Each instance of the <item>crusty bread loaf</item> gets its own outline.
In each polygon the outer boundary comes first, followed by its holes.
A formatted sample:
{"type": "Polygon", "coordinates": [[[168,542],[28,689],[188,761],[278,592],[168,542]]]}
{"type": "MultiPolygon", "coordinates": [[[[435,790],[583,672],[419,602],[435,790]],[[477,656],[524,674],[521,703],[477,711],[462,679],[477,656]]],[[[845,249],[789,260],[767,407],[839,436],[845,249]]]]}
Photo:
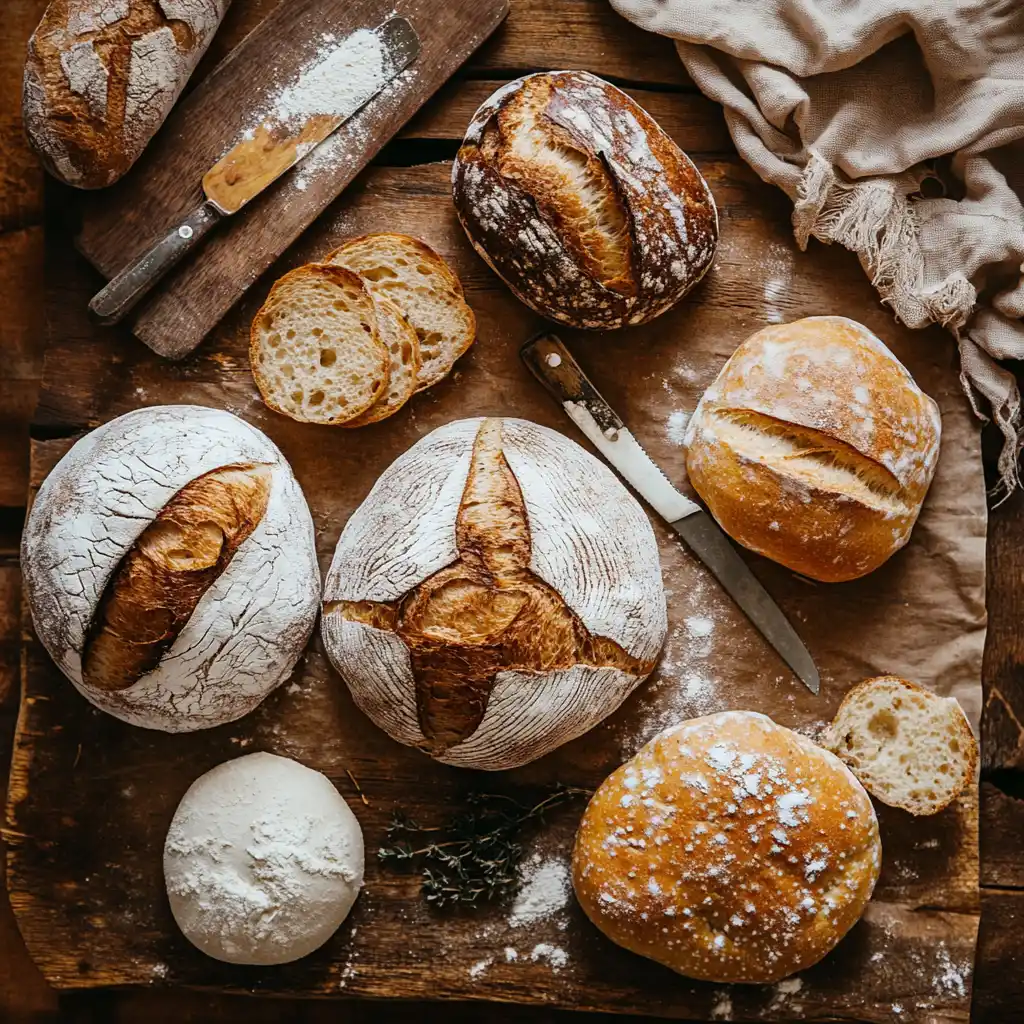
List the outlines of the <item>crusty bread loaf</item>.
{"type": "Polygon", "coordinates": [[[369,409],[341,425],[347,427],[359,427],[378,422],[392,415],[405,405],[417,389],[420,366],[419,343],[416,333],[397,307],[383,295],[378,293],[373,295],[374,310],[381,341],[390,353],[388,388],[369,409]]]}
{"type": "Polygon", "coordinates": [[[978,761],[978,746],[964,712],[954,697],[943,698],[919,686],[893,675],[865,680],[849,691],[821,742],[844,761],[873,796],[888,805],[898,807],[916,815],[933,815],[949,806],[975,777],[978,761]]]}
{"type": "Polygon", "coordinates": [[[323,262],[347,268],[358,274],[374,296],[382,295],[394,302],[418,336],[421,363],[416,390],[421,390],[443,379],[451,370],[456,360],[468,350],[475,338],[475,316],[464,299],[461,282],[441,256],[419,239],[395,233],[377,233],[353,239],[327,256],[323,262]]]}
{"type": "Polygon", "coordinates": [[[299,421],[326,424],[340,424],[362,414],[388,393],[391,356],[381,334],[372,298],[358,275],[337,266],[310,263],[285,274],[276,282],[253,321],[250,333],[250,360],[254,378],[265,402],[274,410],[299,421]]]}
{"type": "Polygon", "coordinates": [[[96,706],[132,724],[174,733],[225,724],[246,714],[290,674],[313,628],[321,591],[312,520],[301,491],[280,451],[259,431],[226,412],[190,406],[144,407],[111,421],[78,441],[43,482],[29,515],[22,543],[23,584],[38,636],[64,674],[96,706]]]}
{"type": "Polygon", "coordinates": [[[325,647],[361,709],[394,738],[452,765],[501,770],[530,761],[589,729],[612,711],[652,669],[666,633],[666,612],[656,540],[645,513],[608,468],[560,434],[520,419],[459,420],[429,434],[388,468],[343,530],[325,585],[322,630],[325,647]]]}
{"type": "Polygon", "coordinates": [[[772,983],[815,964],[836,945],[861,916],[879,875],[881,852],[877,820],[868,795],[842,762],[804,737],[754,712],[726,712],[686,721],[660,734],[603,782],[588,805],[579,828],[573,858],[573,883],[578,900],[591,921],[616,943],[690,977],[717,982],[772,983]]]}
{"type": "Polygon", "coordinates": [[[112,184],[132,166],[169,112],[219,26],[231,0],[52,0],[29,42],[23,89],[23,118],[29,139],[49,171],[67,184],[83,188],[96,188],[112,184]]]}
{"type": "Polygon", "coordinates": [[[687,465],[690,481],[721,526],[738,542],[804,575],[827,582],[850,580],[874,570],[907,542],[935,472],[939,451],[941,423],[937,404],[920,390],[907,370],[874,334],[858,323],[839,316],[818,316],[761,330],[742,343],[704,394],[686,430],[687,465]]]}
{"type": "Polygon", "coordinates": [[[457,213],[474,247],[520,299],[544,316],[580,328],[612,328],[645,322],[661,314],[685,295],[710,268],[718,241],[717,211],[710,189],[693,164],[643,109],[621,90],[583,71],[557,71],[526,76],[498,89],[475,113],[453,167],[453,195],[457,213]]]}

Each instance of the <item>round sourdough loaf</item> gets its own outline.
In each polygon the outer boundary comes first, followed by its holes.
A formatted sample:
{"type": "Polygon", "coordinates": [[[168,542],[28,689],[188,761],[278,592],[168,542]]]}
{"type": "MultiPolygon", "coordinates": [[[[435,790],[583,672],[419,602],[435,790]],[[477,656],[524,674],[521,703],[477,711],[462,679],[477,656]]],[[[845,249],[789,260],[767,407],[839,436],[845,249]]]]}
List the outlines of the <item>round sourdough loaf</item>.
{"type": "Polygon", "coordinates": [[[606,466],[558,433],[521,419],[457,420],[426,435],[387,469],[344,528],[326,579],[321,627],[327,654],[348,685],[358,706],[394,739],[419,748],[450,765],[502,770],[523,764],[584,733],[613,711],[652,669],[666,634],[666,607],[655,535],[643,510],[606,466]]]}
{"type": "Polygon", "coordinates": [[[726,712],[686,721],[660,734],[601,784],[584,813],[573,856],[573,883],[578,899],[591,921],[616,943],[689,977],[718,982],[772,983],[814,964],[833,948],[861,916],[879,875],[881,851],[876,817],[868,795],[842,762],[804,737],[754,712],[726,712]]]}
{"type": "Polygon", "coordinates": [[[476,112],[453,166],[453,195],[457,213],[474,247],[522,301],[544,316],[580,328],[612,328],[641,323],[658,316],[684,296],[710,268],[718,241],[717,211],[710,189],[691,161],[647,113],[622,91],[585,71],[556,71],[525,76],[499,89],[476,112]]]}
{"type": "Polygon", "coordinates": [[[227,412],[192,406],[159,406],[137,410],[109,422],[78,441],[43,482],[26,525],[22,547],[24,583],[37,634],[61,670],[94,705],[131,724],[173,733],[221,725],[245,715],[290,674],[314,626],[320,592],[312,519],[300,488],[280,451],[263,433],[227,412]]]}
{"type": "Polygon", "coordinates": [[[874,570],[907,542],[935,472],[939,453],[941,422],[937,404],[921,391],[905,367],[868,328],[841,316],[818,316],[760,330],[738,348],[703,396],[690,421],[685,439],[689,479],[721,526],[738,542],[804,575],[826,582],[848,581],[874,570]]]}
{"type": "Polygon", "coordinates": [[[269,965],[292,962],[314,951],[331,937],[350,912],[363,882],[364,846],[360,824],[329,778],[290,759],[266,753],[255,753],[220,764],[194,782],[176,809],[164,846],[164,876],[172,913],[185,938],[211,957],[236,964],[269,965]]]}

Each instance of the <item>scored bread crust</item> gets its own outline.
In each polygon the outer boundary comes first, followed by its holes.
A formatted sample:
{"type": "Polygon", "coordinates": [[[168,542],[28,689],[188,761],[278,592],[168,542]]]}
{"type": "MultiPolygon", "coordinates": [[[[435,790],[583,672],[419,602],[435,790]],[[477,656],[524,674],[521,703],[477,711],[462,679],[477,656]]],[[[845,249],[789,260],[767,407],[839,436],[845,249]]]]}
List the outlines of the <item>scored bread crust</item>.
{"type": "Polygon", "coordinates": [[[692,978],[718,982],[774,983],[823,959],[861,917],[880,872],[881,848],[876,817],[868,794],[840,760],[804,737],[755,712],[731,711],[686,721],[660,734],[601,784],[584,813],[576,839],[572,869],[574,890],[585,913],[613,942],[692,978]]]}
{"type": "Polygon", "coordinates": [[[173,733],[211,727],[242,717],[287,678],[304,648],[315,621],[320,590],[312,519],[301,491],[282,453],[263,433],[229,413],[195,406],[158,406],[134,411],[106,423],[77,442],[44,480],[28,517],[22,543],[22,568],[26,595],[38,637],[62,672],[97,707],[131,724],[173,733]],[[200,599],[155,668],[124,689],[110,690],[88,685],[83,678],[82,655],[96,611],[114,574],[142,535],[177,494],[202,475],[239,464],[267,468],[271,477],[265,512],[200,599]]]}
{"type": "Polygon", "coordinates": [[[285,274],[275,282],[251,326],[249,356],[254,379],[265,403],[273,410],[301,422],[340,425],[364,413],[389,392],[391,355],[381,337],[374,300],[360,276],[337,265],[306,264],[285,274]],[[299,312],[299,303],[310,301],[319,306],[317,316],[326,318],[337,333],[326,335],[299,312]],[[345,334],[336,312],[351,313],[357,321],[345,334]],[[309,332],[309,338],[298,338],[299,331],[309,332]],[[326,352],[333,357],[330,363],[324,361],[326,352]],[[301,344],[308,352],[296,351],[301,344]],[[294,321],[299,329],[287,326],[294,321]]]}
{"type": "Polygon", "coordinates": [[[348,685],[358,706],[392,737],[453,765],[497,770],[525,763],[584,732],[613,711],[652,669],[668,628],[656,540],[644,512],[608,468],[563,436],[527,421],[506,418],[456,421],[429,434],[393,463],[350,519],[340,539],[325,583],[322,633],[327,654],[348,685]]]}
{"type": "Polygon", "coordinates": [[[29,42],[23,81],[23,117],[27,136],[49,172],[69,185],[90,189],[111,185],[130,168],[166,117],[208,46],[231,0],[114,0],[51,0],[29,42]]]}
{"type": "Polygon", "coordinates": [[[710,189],[691,161],[640,106],[622,91],[585,71],[557,71],[525,76],[497,90],[476,112],[452,168],[453,197],[458,216],[476,250],[522,301],[542,315],[579,328],[613,328],[652,320],[682,298],[701,278],[712,263],[718,240],[718,214],[710,189]]]}
{"type": "Polygon", "coordinates": [[[908,371],[880,340],[864,326],[841,316],[818,316],[763,329],[742,343],[701,398],[689,423],[685,440],[688,478],[721,526],[739,543],[802,574],[826,582],[848,581],[874,570],[908,541],[939,461],[941,421],[937,404],[920,390],[908,371]]]}
{"type": "Polygon", "coordinates": [[[845,762],[869,792],[881,802],[918,816],[936,814],[950,806],[976,777],[979,757],[978,745],[963,709],[955,698],[940,696],[921,686],[896,676],[883,676],[861,681],[848,692],[822,739],[823,744],[845,762]],[[951,752],[945,764],[954,770],[936,781],[946,790],[941,796],[933,791],[915,793],[912,781],[925,761],[937,759],[945,749],[951,752]],[[915,712],[945,717],[945,736],[940,740],[929,734],[918,738],[909,734],[915,712]],[[899,745],[901,752],[894,770],[884,764],[876,766],[873,762],[889,745],[899,745]],[[894,692],[893,701],[883,700],[881,710],[882,721],[876,725],[870,698],[894,692]],[[915,740],[929,744],[927,750],[915,750],[915,740]],[[902,800],[896,791],[908,788],[907,794],[902,800]]]}
{"type": "Polygon", "coordinates": [[[455,363],[472,345],[476,336],[475,314],[466,302],[461,281],[445,260],[427,244],[418,238],[393,232],[358,235],[324,257],[324,263],[344,267],[360,275],[372,295],[388,297],[398,308],[417,334],[420,360],[416,390],[421,391],[448,376],[455,363]],[[410,292],[420,289],[435,292],[427,283],[436,276],[442,282],[431,304],[446,306],[452,321],[451,337],[435,339],[432,335],[437,334],[412,305],[410,292]],[[426,266],[431,273],[409,275],[412,284],[404,278],[405,268],[396,269],[396,259],[426,266]],[[391,272],[380,276],[382,266],[391,272]],[[398,249],[397,257],[392,251],[398,249]]]}

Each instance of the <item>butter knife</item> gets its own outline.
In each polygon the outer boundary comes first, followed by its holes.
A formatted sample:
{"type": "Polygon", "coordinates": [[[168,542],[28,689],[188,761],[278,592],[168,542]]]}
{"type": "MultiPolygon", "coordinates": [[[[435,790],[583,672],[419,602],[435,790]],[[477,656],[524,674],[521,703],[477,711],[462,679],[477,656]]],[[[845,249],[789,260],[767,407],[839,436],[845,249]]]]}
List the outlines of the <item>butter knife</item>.
{"type": "Polygon", "coordinates": [[[92,299],[88,308],[99,323],[112,326],[128,314],[144,297],[222,218],[236,213],[316,147],[373,98],[414,61],[420,52],[420,40],[407,18],[395,17],[375,29],[384,58],[383,74],[363,90],[353,89],[344,110],[310,116],[299,124],[264,124],[246,135],[206,172],[202,180],[204,201],[110,280],[92,299]]]}
{"type": "Polygon", "coordinates": [[[764,589],[718,525],[703,508],[682,494],[673,486],[582,371],[570,353],[556,336],[547,332],[528,341],[520,350],[523,362],[579,428],[627,482],[676,531],[809,690],[817,696],[820,685],[819,675],[810,653],[772,597],[764,589]]]}

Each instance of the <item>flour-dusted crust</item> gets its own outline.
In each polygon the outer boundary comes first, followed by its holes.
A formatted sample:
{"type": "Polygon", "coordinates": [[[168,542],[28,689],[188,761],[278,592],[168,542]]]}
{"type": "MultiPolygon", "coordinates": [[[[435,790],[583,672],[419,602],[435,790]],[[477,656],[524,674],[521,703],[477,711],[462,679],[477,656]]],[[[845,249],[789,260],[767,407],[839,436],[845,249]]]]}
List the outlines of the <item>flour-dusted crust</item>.
{"type": "Polygon", "coordinates": [[[689,977],[716,982],[772,983],[813,965],[826,955],[860,918],[880,873],[881,851],[877,820],[868,794],[841,761],[806,738],[756,713],[735,711],[689,720],[661,733],[601,784],[583,815],[573,856],[573,888],[587,916],[614,942],[689,977]]]}
{"type": "Polygon", "coordinates": [[[322,630],[326,650],[362,710],[395,739],[425,750],[448,764],[489,769],[510,768],[534,759],[591,728],[614,710],[652,669],[667,632],[666,612],[655,533],[637,502],[606,467],[564,436],[526,420],[465,420],[446,425],[421,440],[387,469],[343,531],[325,584],[322,630]]]}
{"type": "Polygon", "coordinates": [[[364,880],[364,843],[358,820],[327,777],[291,759],[260,752],[222,763],[193,782],[175,812],[164,846],[164,874],[171,910],[185,937],[207,955],[229,963],[267,965],[289,963],[314,951],[331,937],[350,912],[364,880]]]}
{"type": "Polygon", "coordinates": [[[905,367],[873,333],[857,322],[839,316],[818,316],[763,329],[749,338],[735,352],[702,397],[686,431],[687,464],[690,480],[722,527],[738,542],[807,576],[829,582],[853,579],[875,569],[908,541],[937,466],[942,423],[937,404],[921,391],[905,367]]]}
{"type": "Polygon", "coordinates": [[[30,40],[23,84],[23,116],[28,137],[50,172],[69,185],[96,189],[113,183],[131,167],[173,106],[225,14],[231,0],[52,0],[30,40]]]}
{"type": "Polygon", "coordinates": [[[21,549],[25,588],[38,636],[62,671],[93,704],[133,725],[173,732],[212,727],[244,716],[291,673],[315,623],[320,588],[312,519],[300,488],[280,451],[263,433],[227,412],[192,406],[163,406],[137,410],[109,422],[77,442],[43,482],[27,522],[21,549]],[[166,504],[191,481],[218,468],[244,463],[271,467],[271,486],[265,513],[223,571],[201,597],[192,614],[155,669],[124,690],[108,691],[84,683],[82,657],[90,625],[106,586],[128,552],[166,504]]]}
{"type": "Polygon", "coordinates": [[[645,322],[663,313],[695,285],[711,265],[718,240],[717,210],[710,189],[691,161],[646,112],[621,90],[584,71],[556,71],[527,76],[501,87],[476,111],[453,167],[453,197],[459,217],[476,250],[524,302],[543,315],[580,328],[610,328],[645,322]]]}

